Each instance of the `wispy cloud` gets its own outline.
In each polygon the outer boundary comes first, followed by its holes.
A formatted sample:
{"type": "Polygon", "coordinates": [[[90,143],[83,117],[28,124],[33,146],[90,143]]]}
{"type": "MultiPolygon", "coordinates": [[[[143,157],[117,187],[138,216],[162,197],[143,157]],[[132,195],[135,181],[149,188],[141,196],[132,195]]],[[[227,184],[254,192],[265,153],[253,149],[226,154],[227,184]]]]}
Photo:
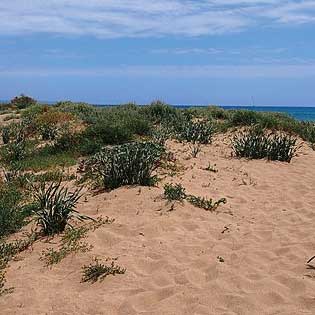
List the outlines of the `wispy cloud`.
{"type": "Polygon", "coordinates": [[[196,1],[190,0],[91,0],[87,1],[75,0],[12,0],[0,2],[0,35],[17,34],[46,33],[68,35],[89,35],[106,38],[129,37],[163,36],[168,35],[197,36],[241,31],[255,25],[266,25],[301,23],[315,23],[315,1],[311,0],[203,0],[196,1]]]}
{"type": "Polygon", "coordinates": [[[122,66],[102,68],[64,68],[60,69],[44,68],[20,69],[4,68],[0,69],[0,76],[10,77],[22,77],[20,76],[33,77],[74,76],[107,77],[156,77],[179,78],[232,78],[243,79],[266,78],[302,78],[315,77],[315,62],[311,64],[267,65],[225,65],[219,66],[215,65],[197,66],[177,66],[173,65],[163,66],[122,66]]]}

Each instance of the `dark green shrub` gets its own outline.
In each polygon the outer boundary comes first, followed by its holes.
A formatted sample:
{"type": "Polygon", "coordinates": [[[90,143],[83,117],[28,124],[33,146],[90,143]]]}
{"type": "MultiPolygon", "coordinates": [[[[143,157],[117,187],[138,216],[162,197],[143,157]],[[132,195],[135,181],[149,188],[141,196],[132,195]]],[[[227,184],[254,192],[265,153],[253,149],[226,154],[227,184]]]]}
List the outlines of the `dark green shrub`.
{"type": "Polygon", "coordinates": [[[230,118],[230,123],[234,126],[248,126],[252,125],[257,124],[259,115],[257,112],[248,110],[236,110],[232,112],[230,118]]]}
{"type": "Polygon", "coordinates": [[[116,265],[114,261],[113,260],[109,266],[108,266],[104,264],[100,263],[98,259],[95,259],[94,262],[89,265],[82,268],[83,270],[83,274],[81,282],[89,282],[94,283],[98,281],[99,280],[103,280],[106,276],[111,275],[115,276],[117,274],[124,274],[126,271],[126,269],[119,267],[121,266],[116,265]]]}
{"type": "Polygon", "coordinates": [[[145,106],[143,109],[145,113],[150,120],[155,123],[165,123],[170,122],[176,120],[177,116],[178,116],[177,112],[175,108],[164,103],[160,101],[153,101],[149,106],[145,106]]]}
{"type": "Polygon", "coordinates": [[[45,182],[40,182],[39,185],[31,185],[31,191],[33,195],[34,203],[34,213],[36,216],[37,223],[41,228],[44,235],[51,235],[62,232],[69,223],[69,220],[75,218],[81,220],[81,221],[89,218],[78,213],[75,209],[80,196],[81,189],[77,189],[73,192],[69,192],[67,188],[61,185],[61,181],[46,184],[45,182]]]}
{"type": "Polygon", "coordinates": [[[25,94],[20,94],[22,95],[16,97],[11,100],[11,105],[15,106],[20,109],[24,109],[25,108],[36,104],[36,100],[28,96],[23,95],[25,94]]]}
{"type": "Polygon", "coordinates": [[[208,211],[213,211],[217,209],[217,208],[221,203],[224,204],[227,202],[225,198],[222,198],[214,203],[212,199],[208,199],[201,197],[197,197],[192,195],[188,195],[190,196],[187,196],[187,200],[196,207],[204,209],[208,211]]]}
{"type": "Polygon", "coordinates": [[[137,142],[103,148],[101,152],[92,157],[88,162],[93,177],[97,179],[102,187],[112,189],[125,185],[133,185],[137,184],[142,185],[151,185],[154,180],[152,176],[153,170],[157,167],[162,154],[164,150],[160,145],[148,142],[144,143],[137,143],[137,142]]]}
{"type": "Polygon", "coordinates": [[[200,121],[198,122],[188,121],[184,123],[180,126],[180,127],[177,134],[177,138],[182,141],[192,142],[193,143],[208,144],[212,142],[212,138],[215,130],[214,129],[213,124],[210,122],[206,122],[200,121]]]}
{"type": "Polygon", "coordinates": [[[281,161],[290,162],[295,153],[297,149],[296,142],[296,138],[283,134],[265,134],[261,131],[253,129],[252,130],[240,133],[233,138],[232,147],[234,152],[237,157],[244,157],[252,159],[259,159],[266,158],[269,160],[276,160],[281,161]]]}
{"type": "Polygon", "coordinates": [[[185,199],[186,197],[185,188],[180,184],[168,184],[164,185],[164,198],[168,200],[169,201],[181,201],[185,199]]]}
{"type": "Polygon", "coordinates": [[[23,225],[26,217],[25,213],[21,204],[22,200],[22,195],[18,189],[12,185],[8,184],[4,185],[0,188],[0,239],[8,234],[13,233],[20,229],[23,225]]]}
{"type": "Polygon", "coordinates": [[[8,144],[10,140],[10,137],[11,131],[9,126],[4,126],[1,131],[2,135],[3,144],[8,144]]]}

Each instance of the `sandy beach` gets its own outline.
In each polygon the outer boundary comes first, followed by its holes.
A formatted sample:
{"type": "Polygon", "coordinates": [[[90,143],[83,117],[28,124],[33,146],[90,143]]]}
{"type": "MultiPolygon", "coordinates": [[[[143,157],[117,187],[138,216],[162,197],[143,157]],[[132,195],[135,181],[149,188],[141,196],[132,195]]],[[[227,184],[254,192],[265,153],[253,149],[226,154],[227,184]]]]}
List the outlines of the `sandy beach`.
{"type": "Polygon", "coordinates": [[[77,210],[93,217],[104,216],[115,218],[115,222],[88,234],[87,242],[93,246],[92,251],[68,256],[60,263],[47,269],[39,259],[43,249],[58,245],[58,238],[45,242],[40,240],[10,263],[7,273],[7,282],[14,287],[14,292],[0,299],[1,314],[124,314],[220,314],[224,315],[281,314],[290,315],[315,313],[315,268],[306,265],[306,261],[315,253],[313,234],[314,217],[315,153],[304,143],[291,163],[272,162],[231,158],[230,139],[226,136],[218,136],[212,145],[204,145],[197,158],[189,158],[189,145],[168,141],[167,146],[174,152],[179,172],[175,175],[159,170],[162,180],[157,187],[125,187],[95,195],[90,191],[85,191],[85,200],[80,202],[77,210]],[[220,206],[214,213],[194,207],[186,201],[175,203],[174,208],[163,199],[163,183],[182,183],[188,193],[215,199],[225,197],[228,203],[220,206]],[[108,276],[102,281],[94,284],[80,283],[82,267],[94,258],[117,257],[117,263],[127,269],[125,275],[108,276]],[[217,173],[203,170],[210,163],[216,165],[217,173]]]}

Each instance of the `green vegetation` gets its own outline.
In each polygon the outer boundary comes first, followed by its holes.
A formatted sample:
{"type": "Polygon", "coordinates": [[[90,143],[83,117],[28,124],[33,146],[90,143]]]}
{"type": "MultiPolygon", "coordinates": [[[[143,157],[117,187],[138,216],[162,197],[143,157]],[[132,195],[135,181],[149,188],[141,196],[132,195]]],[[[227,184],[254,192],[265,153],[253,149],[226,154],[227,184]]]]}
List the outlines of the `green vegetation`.
{"type": "Polygon", "coordinates": [[[187,196],[187,201],[188,201],[193,205],[199,208],[201,208],[207,211],[215,211],[218,207],[220,204],[224,204],[227,202],[225,198],[222,198],[215,202],[214,203],[212,199],[208,199],[201,197],[197,197],[192,195],[188,195],[190,196],[187,196]]]}
{"type": "Polygon", "coordinates": [[[44,182],[40,182],[39,185],[32,185],[32,193],[34,201],[33,211],[36,217],[37,223],[41,228],[44,235],[51,235],[63,232],[68,224],[70,219],[84,220],[89,218],[78,213],[75,209],[77,203],[81,195],[80,196],[81,189],[77,189],[73,192],[70,192],[66,187],[61,185],[61,181],[48,184],[44,182]]]}
{"type": "Polygon", "coordinates": [[[87,163],[90,174],[102,188],[113,189],[126,185],[134,185],[136,184],[145,186],[154,184],[155,177],[151,174],[157,167],[164,151],[163,147],[157,144],[148,142],[139,143],[135,142],[111,147],[104,147],[101,152],[98,153],[88,160],[87,163]]]}
{"type": "Polygon", "coordinates": [[[9,183],[0,185],[0,239],[20,229],[25,223],[27,215],[22,205],[23,196],[16,186],[9,183]]]}
{"type": "Polygon", "coordinates": [[[253,129],[248,130],[250,131],[242,132],[234,137],[232,145],[234,153],[238,157],[244,157],[252,159],[259,159],[266,158],[269,160],[274,160],[281,161],[290,162],[295,153],[297,149],[296,142],[296,138],[283,134],[273,134],[275,133],[267,134],[263,133],[261,130],[253,129]]]}
{"type": "Polygon", "coordinates": [[[113,275],[114,276],[117,274],[125,274],[126,271],[127,270],[115,264],[114,259],[109,266],[102,263],[96,258],[95,259],[90,265],[84,266],[82,267],[83,271],[82,282],[89,282],[94,283],[98,281],[98,280],[102,280],[109,275],[113,275]]]}
{"type": "Polygon", "coordinates": [[[181,201],[185,199],[186,197],[185,188],[180,184],[165,184],[164,187],[164,198],[168,200],[169,201],[181,201]]]}
{"type": "Polygon", "coordinates": [[[25,94],[20,94],[22,95],[16,97],[11,100],[11,105],[17,107],[19,109],[23,109],[25,108],[36,104],[36,100],[28,96],[23,95],[25,94]]]}

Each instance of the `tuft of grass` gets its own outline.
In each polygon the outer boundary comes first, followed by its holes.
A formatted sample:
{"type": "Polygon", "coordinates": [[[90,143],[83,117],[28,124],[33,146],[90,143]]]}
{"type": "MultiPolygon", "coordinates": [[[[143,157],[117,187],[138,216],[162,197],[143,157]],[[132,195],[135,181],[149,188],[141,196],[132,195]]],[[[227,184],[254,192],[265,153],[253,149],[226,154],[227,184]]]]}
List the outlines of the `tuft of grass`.
{"type": "Polygon", "coordinates": [[[165,184],[164,187],[164,198],[168,200],[169,201],[181,201],[185,199],[186,197],[185,188],[180,184],[165,184]]]}
{"type": "Polygon", "coordinates": [[[148,142],[140,143],[135,142],[111,147],[105,147],[102,151],[91,158],[87,163],[88,163],[91,176],[94,177],[103,188],[114,189],[126,185],[135,185],[137,184],[146,186],[154,184],[155,177],[152,176],[152,172],[157,168],[161,157],[164,151],[163,147],[157,144],[148,142]]]}
{"type": "Polygon", "coordinates": [[[73,192],[69,192],[68,188],[61,186],[61,181],[57,182],[53,182],[47,185],[45,182],[41,182],[37,185],[31,184],[31,190],[34,201],[33,205],[34,205],[33,211],[36,217],[37,223],[41,228],[44,235],[53,235],[64,231],[66,226],[69,224],[69,220],[74,218],[82,221],[90,218],[80,214],[75,209],[80,196],[81,189],[77,189],[73,192]]]}
{"type": "Polygon", "coordinates": [[[259,159],[266,158],[269,160],[275,160],[279,161],[290,162],[295,154],[297,149],[297,144],[296,146],[297,139],[292,137],[285,134],[264,134],[261,130],[252,129],[246,132],[242,132],[234,137],[232,143],[232,147],[234,154],[238,157],[244,157],[252,159],[259,159]]]}
{"type": "Polygon", "coordinates": [[[81,282],[89,282],[94,283],[98,281],[98,280],[102,280],[109,275],[113,275],[114,276],[117,274],[125,274],[126,270],[126,269],[116,265],[114,261],[112,261],[110,265],[106,265],[102,263],[96,258],[95,259],[91,264],[82,267],[82,273],[83,273],[81,282]]]}
{"type": "Polygon", "coordinates": [[[207,199],[202,197],[197,197],[192,195],[188,195],[190,196],[187,196],[187,200],[193,205],[199,208],[201,208],[207,211],[213,211],[217,209],[220,204],[224,204],[227,202],[225,198],[222,198],[215,202],[211,199],[207,199]]]}
{"type": "Polygon", "coordinates": [[[195,122],[188,120],[189,121],[184,121],[184,123],[180,126],[177,134],[177,138],[181,141],[185,141],[193,143],[206,144],[208,144],[212,142],[212,138],[215,130],[214,131],[214,126],[211,122],[201,121],[195,122]]]}
{"type": "Polygon", "coordinates": [[[201,148],[200,144],[194,144],[191,148],[191,155],[193,158],[197,158],[198,154],[201,152],[201,148]]]}
{"type": "Polygon", "coordinates": [[[205,167],[204,170],[209,171],[215,173],[219,172],[218,171],[217,167],[216,169],[216,164],[213,165],[213,167],[209,161],[208,167],[207,165],[206,169],[205,167]]]}

